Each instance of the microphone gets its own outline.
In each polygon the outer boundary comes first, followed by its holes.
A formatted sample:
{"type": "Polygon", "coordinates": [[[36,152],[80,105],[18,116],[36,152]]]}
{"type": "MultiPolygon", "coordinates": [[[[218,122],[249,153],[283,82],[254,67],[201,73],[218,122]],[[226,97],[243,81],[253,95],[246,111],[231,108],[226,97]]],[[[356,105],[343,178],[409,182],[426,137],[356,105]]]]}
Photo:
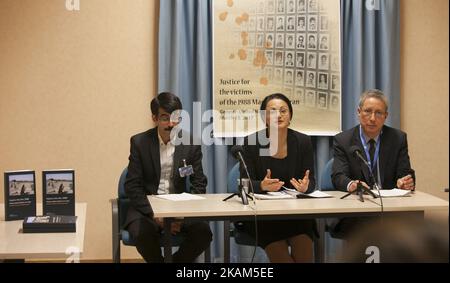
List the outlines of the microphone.
{"type": "Polygon", "coordinates": [[[356,158],[361,160],[366,166],[370,167],[369,163],[365,160],[359,147],[354,145],[350,147],[350,151],[353,155],[356,158]]]}
{"type": "MultiPolygon", "coordinates": [[[[249,204],[248,197],[253,200],[255,207],[254,212],[255,212],[254,216],[255,220],[255,229],[256,233],[254,249],[251,262],[253,263],[254,257],[255,257],[258,240],[258,233],[257,212],[255,198],[255,196],[251,197],[251,195],[247,196],[247,192],[242,187],[242,173],[240,169],[240,184],[239,195],[241,198],[242,202],[245,206],[249,204]]],[[[253,184],[250,177],[245,161],[242,154],[244,153],[244,149],[242,145],[236,145],[231,148],[231,152],[234,157],[239,160],[240,164],[243,168],[244,169],[246,174],[249,181],[250,188],[254,196],[254,191],[253,184]]]]}
{"type": "Polygon", "coordinates": [[[236,145],[231,148],[231,152],[234,157],[238,159],[238,153],[240,153],[244,151],[243,147],[240,145],[236,145]]]}
{"type": "Polygon", "coordinates": [[[370,181],[374,183],[375,186],[376,184],[376,182],[369,164],[364,158],[362,155],[360,148],[357,146],[355,145],[350,147],[350,151],[356,159],[358,159],[364,163],[367,167],[369,170],[369,176],[371,180],[370,181]]]}
{"type": "Polygon", "coordinates": [[[231,148],[231,152],[234,157],[240,161],[243,166],[245,170],[246,171],[247,171],[247,167],[243,157],[242,154],[244,152],[244,148],[240,145],[236,145],[231,148]]]}
{"type": "MultiPolygon", "coordinates": [[[[364,158],[360,149],[358,146],[355,145],[350,147],[350,151],[356,159],[358,159],[361,161],[368,167],[369,171],[369,176],[373,185],[378,192],[381,202],[381,207],[383,213],[384,209],[381,193],[378,185],[373,174],[372,169],[371,171],[370,165],[364,158]]],[[[374,193],[369,190],[368,192],[375,198],[377,198],[374,193]]]]}
{"type": "MultiPolygon", "coordinates": [[[[243,168],[246,174],[248,179],[250,180],[249,184],[253,194],[255,192],[254,191],[250,176],[244,159],[242,153],[244,152],[244,148],[240,145],[236,145],[231,148],[231,152],[234,157],[239,160],[241,168],[243,168]]],[[[240,187],[239,194],[241,198],[244,205],[248,204],[247,194],[245,190],[241,189],[242,183],[242,174],[240,171],[240,187]]]]}

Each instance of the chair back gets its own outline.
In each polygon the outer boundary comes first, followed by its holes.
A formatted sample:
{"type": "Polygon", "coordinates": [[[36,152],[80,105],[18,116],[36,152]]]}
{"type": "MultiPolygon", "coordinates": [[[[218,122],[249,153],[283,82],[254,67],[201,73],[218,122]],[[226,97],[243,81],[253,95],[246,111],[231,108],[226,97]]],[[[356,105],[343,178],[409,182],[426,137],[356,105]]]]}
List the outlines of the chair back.
{"type": "MultiPolygon", "coordinates": [[[[130,201],[126,194],[124,186],[125,186],[125,182],[128,170],[127,166],[122,172],[119,179],[118,188],[118,197],[117,201],[118,205],[119,221],[121,237],[123,244],[126,245],[134,246],[135,243],[128,231],[123,229],[124,224],[127,216],[129,205],[130,207],[130,201]]],[[[180,233],[172,237],[172,246],[179,246],[184,239],[184,233],[180,233]]],[[[161,236],[160,241],[160,245],[163,246],[163,239],[161,236]]]]}
{"type": "Polygon", "coordinates": [[[121,199],[127,198],[124,188],[124,186],[128,169],[129,168],[125,167],[122,172],[119,179],[118,188],[118,197],[121,199]]]}
{"type": "Polygon", "coordinates": [[[237,180],[238,180],[240,176],[239,167],[239,162],[237,162],[228,173],[227,184],[227,191],[230,193],[236,193],[238,190],[238,184],[237,180]]]}
{"type": "Polygon", "coordinates": [[[335,159],[331,158],[326,164],[324,168],[321,173],[320,180],[320,187],[321,191],[330,191],[335,190],[335,189],[332,183],[331,177],[333,161],[335,159]]]}
{"type": "Polygon", "coordinates": [[[127,175],[128,169],[126,166],[124,170],[123,170],[119,179],[118,188],[118,201],[119,221],[120,229],[122,229],[125,222],[128,210],[130,203],[130,201],[125,192],[125,187],[124,189],[126,177],[127,175]]]}

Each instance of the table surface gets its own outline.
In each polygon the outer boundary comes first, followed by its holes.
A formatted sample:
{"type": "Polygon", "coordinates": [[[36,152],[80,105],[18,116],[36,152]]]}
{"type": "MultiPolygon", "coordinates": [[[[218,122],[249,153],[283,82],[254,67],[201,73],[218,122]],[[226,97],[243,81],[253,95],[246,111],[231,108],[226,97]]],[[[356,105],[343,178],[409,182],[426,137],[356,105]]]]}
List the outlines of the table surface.
{"type": "MultiPolygon", "coordinates": [[[[22,233],[22,224],[23,220],[9,221],[4,221],[4,204],[0,204],[0,259],[23,259],[46,258],[67,258],[80,255],[83,251],[87,204],[85,203],[76,203],[75,212],[77,216],[76,229],[76,233],[22,233]]],[[[42,213],[42,205],[37,203],[37,214],[42,213]]]]}
{"type": "MultiPolygon", "coordinates": [[[[357,195],[352,195],[344,199],[339,198],[346,193],[337,191],[325,192],[333,196],[332,198],[312,199],[293,199],[271,200],[256,200],[257,215],[317,214],[315,215],[326,214],[359,213],[369,212],[368,213],[381,211],[380,202],[380,198],[372,199],[370,195],[365,196],[365,202],[360,202],[357,195]]],[[[148,196],[154,212],[154,216],[162,218],[181,217],[218,217],[249,216],[255,214],[255,210],[251,200],[249,205],[243,205],[239,197],[234,197],[226,202],[222,200],[231,194],[204,194],[202,200],[176,201],[165,200],[154,196],[148,196]]],[[[410,195],[403,197],[383,198],[384,212],[411,211],[448,210],[448,201],[439,198],[423,192],[417,191],[410,195]]]]}
{"type": "MultiPolygon", "coordinates": [[[[240,218],[248,218],[255,215],[273,218],[302,217],[309,218],[332,217],[353,214],[363,215],[368,214],[378,214],[381,210],[379,198],[375,199],[368,195],[364,197],[365,202],[360,202],[358,196],[352,195],[344,199],[339,199],[346,193],[337,191],[330,191],[331,198],[311,199],[256,200],[256,207],[251,200],[249,205],[243,205],[240,198],[236,196],[226,202],[222,200],[231,194],[207,194],[201,195],[205,199],[182,201],[171,201],[152,196],[148,196],[154,212],[155,217],[165,218],[166,239],[165,252],[167,262],[171,261],[171,249],[169,233],[170,222],[166,222],[174,218],[181,217],[201,218],[207,220],[224,220],[224,262],[229,262],[229,252],[230,242],[229,226],[230,220],[240,218]]],[[[444,200],[423,192],[418,191],[406,197],[383,198],[384,212],[398,214],[416,212],[423,215],[424,211],[437,210],[448,210],[448,201],[444,200]]],[[[324,237],[320,236],[318,261],[323,263],[324,255],[324,237]]]]}

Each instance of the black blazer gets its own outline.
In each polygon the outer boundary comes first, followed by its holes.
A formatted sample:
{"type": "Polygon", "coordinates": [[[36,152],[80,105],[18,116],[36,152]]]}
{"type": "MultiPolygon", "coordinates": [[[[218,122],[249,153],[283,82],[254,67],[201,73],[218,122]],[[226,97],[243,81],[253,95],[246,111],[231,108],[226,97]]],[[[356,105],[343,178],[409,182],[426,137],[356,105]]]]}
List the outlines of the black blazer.
{"type": "MultiPolygon", "coordinates": [[[[380,175],[381,182],[384,189],[390,189],[395,188],[398,179],[412,173],[414,179],[415,177],[414,172],[411,168],[410,161],[408,153],[407,136],[404,132],[384,125],[382,131],[380,145],[379,159],[380,175]]],[[[351,146],[358,146],[363,154],[364,150],[359,134],[359,125],[351,129],[343,132],[335,136],[333,144],[334,154],[334,161],[332,169],[332,181],[335,188],[346,192],[348,183],[353,180],[360,180],[364,181],[368,184],[370,183],[369,172],[368,168],[362,164],[359,160],[355,158],[349,150],[351,146]]],[[[362,157],[366,158],[365,153],[362,157]]]]}
{"type": "MultiPolygon", "coordinates": [[[[128,170],[125,183],[125,192],[130,200],[130,206],[124,226],[141,217],[148,217],[153,218],[153,211],[146,195],[156,195],[159,187],[161,168],[159,142],[157,128],[154,128],[131,137],[128,170]]],[[[170,193],[181,193],[186,191],[186,177],[181,178],[178,171],[180,167],[184,166],[183,159],[185,159],[187,165],[192,165],[194,172],[189,178],[191,186],[190,193],[206,193],[207,180],[202,168],[202,154],[200,145],[182,145],[176,145],[173,160],[173,168],[172,175],[173,177],[174,191],[170,193]]],[[[187,134],[180,132],[179,138],[187,134]]],[[[192,138],[190,138],[191,144],[192,144],[192,138]]]]}
{"type": "MultiPolygon", "coordinates": [[[[288,161],[289,167],[285,168],[289,173],[289,180],[292,178],[298,179],[304,177],[306,171],[310,170],[309,177],[310,181],[307,193],[313,192],[315,188],[314,165],[312,144],[309,136],[293,130],[288,129],[287,144],[288,142],[288,161]]],[[[267,148],[270,146],[262,146],[257,137],[265,134],[267,130],[262,130],[262,131],[246,137],[244,141],[244,152],[243,156],[246,162],[255,192],[256,193],[262,192],[260,186],[261,181],[265,178],[270,162],[270,156],[260,156],[259,150],[262,148],[267,148]],[[248,145],[251,141],[256,141],[256,145],[248,145]]],[[[290,183],[284,185],[287,187],[291,187],[290,183]]]]}

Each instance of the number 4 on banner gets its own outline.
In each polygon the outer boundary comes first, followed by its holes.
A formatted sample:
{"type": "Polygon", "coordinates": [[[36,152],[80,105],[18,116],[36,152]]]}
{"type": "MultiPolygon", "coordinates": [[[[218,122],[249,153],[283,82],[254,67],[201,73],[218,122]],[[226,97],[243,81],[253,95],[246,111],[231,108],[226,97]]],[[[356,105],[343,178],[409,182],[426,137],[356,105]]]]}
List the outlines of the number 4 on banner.
{"type": "Polygon", "coordinates": [[[80,0],[66,0],[66,5],[65,5],[67,10],[70,11],[79,11],[80,9],[80,0]]]}

